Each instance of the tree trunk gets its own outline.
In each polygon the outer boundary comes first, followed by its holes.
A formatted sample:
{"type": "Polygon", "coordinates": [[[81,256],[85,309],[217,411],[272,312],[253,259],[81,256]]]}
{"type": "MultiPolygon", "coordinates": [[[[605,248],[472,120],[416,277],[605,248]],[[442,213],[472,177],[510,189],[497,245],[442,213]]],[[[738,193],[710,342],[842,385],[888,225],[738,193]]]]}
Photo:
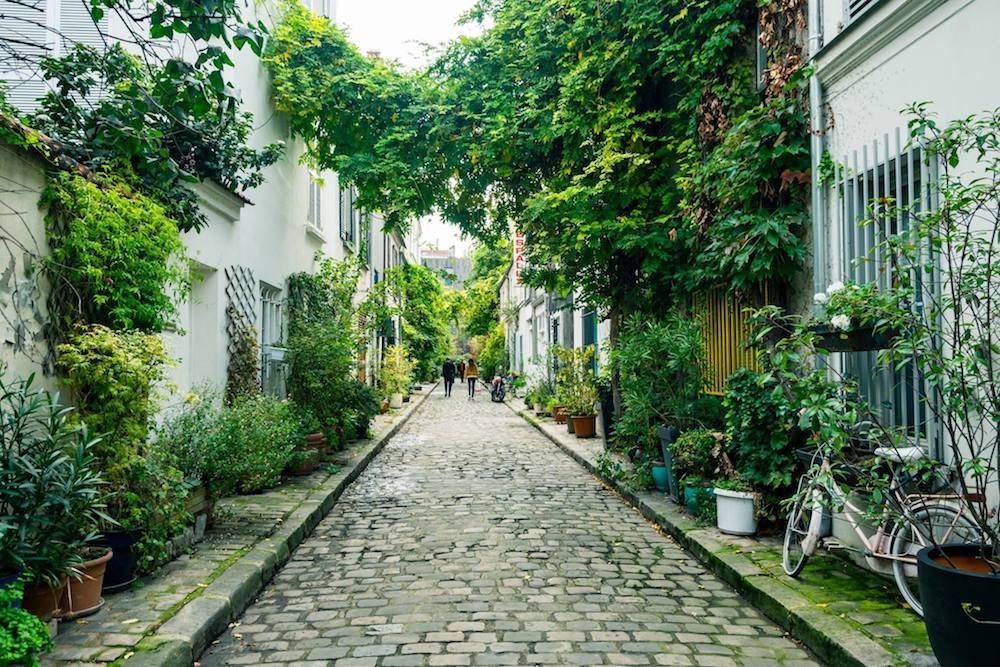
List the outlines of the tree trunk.
{"type": "MultiPolygon", "coordinates": [[[[618,299],[613,300],[608,314],[609,324],[609,341],[612,349],[616,349],[619,343],[622,315],[622,307],[620,301],[618,299]]],[[[622,397],[619,368],[615,365],[611,377],[611,387],[614,410],[614,415],[616,420],[621,418],[623,411],[622,397]]]]}

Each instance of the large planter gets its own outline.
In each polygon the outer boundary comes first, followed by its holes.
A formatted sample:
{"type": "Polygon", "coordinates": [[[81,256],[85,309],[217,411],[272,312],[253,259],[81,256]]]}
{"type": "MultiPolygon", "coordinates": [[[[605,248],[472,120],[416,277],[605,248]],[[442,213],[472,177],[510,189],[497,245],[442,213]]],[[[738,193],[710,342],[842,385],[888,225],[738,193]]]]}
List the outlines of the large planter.
{"type": "Polygon", "coordinates": [[[876,332],[873,325],[860,324],[847,331],[836,329],[828,325],[815,325],[808,328],[817,335],[816,347],[831,352],[848,352],[871,351],[883,349],[890,347],[894,338],[898,336],[898,332],[890,331],[876,332]]]}
{"type": "Polygon", "coordinates": [[[723,489],[716,487],[714,491],[717,510],[717,525],[720,531],[727,534],[748,536],[756,534],[757,528],[757,521],[755,507],[755,498],[753,493],[723,489]]]}
{"type": "Polygon", "coordinates": [[[613,394],[610,388],[603,385],[600,385],[598,394],[599,396],[598,406],[600,419],[605,443],[609,443],[613,441],[613,436],[615,421],[615,416],[613,394]]]}
{"type": "Polygon", "coordinates": [[[567,428],[567,432],[573,434],[575,433],[575,425],[573,421],[568,414],[565,417],[565,423],[567,428]]]}
{"type": "Polygon", "coordinates": [[[567,415],[565,406],[557,405],[552,407],[552,414],[554,419],[557,424],[562,424],[567,423],[567,415]]]}
{"type": "Polygon", "coordinates": [[[64,589],[59,606],[61,620],[67,620],[87,616],[97,612],[104,604],[101,592],[107,566],[112,557],[112,550],[105,548],[97,548],[95,557],[85,562],[77,567],[80,578],[70,577],[68,584],[64,589]]]}
{"type": "Polygon", "coordinates": [[[137,556],[134,547],[141,537],[140,530],[114,531],[104,533],[98,541],[97,545],[108,547],[113,551],[112,557],[107,564],[102,589],[103,593],[115,593],[129,588],[136,578],[135,571],[137,556]]]}
{"type": "Polygon", "coordinates": [[[286,472],[290,475],[295,476],[305,476],[314,472],[320,464],[320,453],[312,448],[306,451],[306,456],[300,464],[294,466],[290,465],[286,468],[286,472]]]}
{"type": "Polygon", "coordinates": [[[669,492],[669,486],[668,471],[665,465],[661,462],[654,462],[652,465],[651,472],[655,487],[659,491],[664,493],[669,492]]]}
{"type": "Polygon", "coordinates": [[[58,610],[61,597],[66,584],[66,579],[64,576],[59,585],[55,587],[43,582],[33,582],[25,585],[22,603],[22,608],[45,622],[50,621],[58,610]]]}
{"type": "Polygon", "coordinates": [[[389,407],[393,409],[398,409],[402,408],[403,404],[403,393],[392,393],[389,398],[389,407]]]}
{"type": "Polygon", "coordinates": [[[570,419],[573,425],[573,431],[577,438],[592,438],[596,437],[596,415],[573,415],[570,419]]]}
{"type": "Polygon", "coordinates": [[[1000,641],[1000,576],[990,574],[987,564],[981,560],[981,547],[973,544],[926,547],[917,553],[920,599],[923,606],[925,624],[932,649],[942,667],[959,667],[997,665],[997,646],[1000,641]],[[953,563],[963,569],[957,569],[942,556],[947,556],[953,563]]]}
{"type": "MultiPolygon", "coordinates": [[[[0,575],[0,592],[14,585],[19,579],[22,573],[21,571],[16,571],[16,572],[0,575]]],[[[21,608],[21,596],[16,599],[12,600],[10,604],[14,608],[21,608]]]]}
{"type": "Polygon", "coordinates": [[[676,427],[670,426],[662,426],[658,428],[658,435],[660,439],[661,449],[664,464],[667,469],[668,478],[669,494],[673,501],[679,504],[683,502],[683,492],[674,465],[674,460],[671,449],[671,445],[679,437],[680,432],[676,427]]]}

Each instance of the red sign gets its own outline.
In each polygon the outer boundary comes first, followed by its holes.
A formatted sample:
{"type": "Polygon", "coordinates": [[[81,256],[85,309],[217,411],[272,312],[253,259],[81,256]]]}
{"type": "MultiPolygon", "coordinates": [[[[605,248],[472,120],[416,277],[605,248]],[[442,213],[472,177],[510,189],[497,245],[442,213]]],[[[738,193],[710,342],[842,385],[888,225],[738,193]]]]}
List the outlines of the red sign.
{"type": "Polygon", "coordinates": [[[524,236],[520,231],[515,231],[514,240],[513,260],[514,278],[514,284],[521,287],[522,283],[521,274],[526,265],[525,252],[525,241],[524,236]]]}

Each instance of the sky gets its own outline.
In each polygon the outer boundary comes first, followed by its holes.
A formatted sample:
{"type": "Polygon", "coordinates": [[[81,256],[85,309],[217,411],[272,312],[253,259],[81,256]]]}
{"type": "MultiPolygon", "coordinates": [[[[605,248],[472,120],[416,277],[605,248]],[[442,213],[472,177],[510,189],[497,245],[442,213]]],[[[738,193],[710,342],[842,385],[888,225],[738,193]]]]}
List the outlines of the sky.
{"type": "MultiPolygon", "coordinates": [[[[347,31],[350,38],[363,52],[376,51],[384,58],[397,61],[408,67],[420,67],[428,62],[425,45],[437,46],[461,35],[475,34],[476,25],[456,26],[458,18],[475,5],[475,0],[336,0],[336,22],[347,31]]],[[[422,242],[445,248],[456,245],[461,256],[473,243],[468,239],[461,239],[458,229],[433,217],[422,221],[422,242]]]]}

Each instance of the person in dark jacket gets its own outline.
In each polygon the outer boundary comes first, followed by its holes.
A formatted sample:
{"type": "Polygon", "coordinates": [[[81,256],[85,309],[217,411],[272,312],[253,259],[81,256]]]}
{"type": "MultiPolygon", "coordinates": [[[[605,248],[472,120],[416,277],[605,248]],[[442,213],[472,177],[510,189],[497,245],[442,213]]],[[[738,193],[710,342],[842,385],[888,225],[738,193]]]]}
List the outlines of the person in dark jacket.
{"type": "Polygon", "coordinates": [[[445,395],[450,398],[457,371],[455,363],[450,359],[446,359],[443,365],[442,374],[444,382],[445,395]]]}
{"type": "Polygon", "coordinates": [[[466,365],[464,360],[460,360],[457,366],[458,373],[458,377],[464,382],[465,378],[466,365]]]}

